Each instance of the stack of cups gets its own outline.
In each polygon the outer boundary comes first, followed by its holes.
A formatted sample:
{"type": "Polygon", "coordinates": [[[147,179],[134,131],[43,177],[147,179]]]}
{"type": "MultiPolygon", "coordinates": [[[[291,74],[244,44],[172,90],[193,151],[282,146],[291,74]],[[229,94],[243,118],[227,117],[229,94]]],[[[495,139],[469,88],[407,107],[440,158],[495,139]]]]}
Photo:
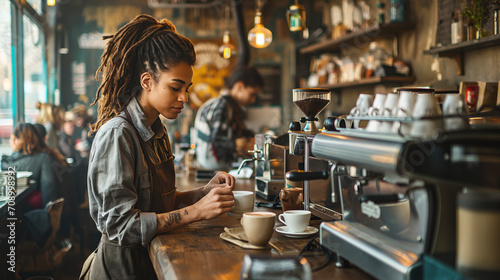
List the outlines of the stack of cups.
{"type": "MultiPolygon", "coordinates": [[[[377,117],[382,116],[382,115],[384,111],[384,107],[386,98],[386,94],[382,94],[378,93],[380,94],[376,94],[374,99],[373,104],[369,109],[367,114],[371,117],[377,117]]],[[[375,132],[379,132],[382,124],[382,122],[377,120],[370,120],[366,128],[367,131],[375,132]]]]}
{"type": "MultiPolygon", "coordinates": [[[[366,117],[368,116],[368,112],[373,102],[373,95],[362,93],[360,93],[356,102],[356,107],[352,108],[350,112],[350,115],[356,117],[366,117]]],[[[357,129],[361,129],[365,126],[364,123],[359,120],[355,120],[354,123],[354,128],[357,129]]]]}
{"type": "Polygon", "coordinates": [[[467,117],[468,113],[468,108],[463,95],[459,94],[447,94],[444,99],[443,106],[444,126],[446,131],[459,130],[465,129],[469,128],[469,123],[467,117]]]}
{"type": "MultiPolygon", "coordinates": [[[[381,116],[388,117],[394,117],[393,112],[395,112],[394,108],[397,106],[399,97],[397,93],[388,93],[386,96],[385,101],[383,107],[383,111],[381,115],[381,116]]],[[[379,131],[385,133],[393,132],[392,131],[393,122],[389,121],[383,121],[380,126],[379,131]]]]}

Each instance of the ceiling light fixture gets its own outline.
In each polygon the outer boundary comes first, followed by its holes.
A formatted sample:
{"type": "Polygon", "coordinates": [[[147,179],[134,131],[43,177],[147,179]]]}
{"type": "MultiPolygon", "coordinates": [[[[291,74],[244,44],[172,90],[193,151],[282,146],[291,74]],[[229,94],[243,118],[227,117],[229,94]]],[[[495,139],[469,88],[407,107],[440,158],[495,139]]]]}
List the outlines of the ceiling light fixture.
{"type": "Polygon", "coordinates": [[[225,59],[229,59],[233,57],[236,53],[236,50],[234,45],[230,43],[230,34],[229,29],[230,13],[229,6],[230,5],[226,6],[226,29],[223,36],[223,43],[219,49],[219,55],[225,59]]]}
{"type": "Polygon", "coordinates": [[[300,4],[298,4],[298,0],[295,0],[295,3],[289,7],[289,9],[287,12],[287,19],[289,27],[289,30],[293,32],[296,31],[301,31],[306,29],[306,15],[304,6],[300,4]]]}
{"type": "Polygon", "coordinates": [[[264,48],[270,45],[272,41],[272,34],[270,30],[264,27],[262,23],[262,13],[261,9],[262,5],[260,0],[258,2],[258,6],[254,20],[255,26],[249,31],[248,38],[249,43],[252,47],[259,48],[264,48]]]}

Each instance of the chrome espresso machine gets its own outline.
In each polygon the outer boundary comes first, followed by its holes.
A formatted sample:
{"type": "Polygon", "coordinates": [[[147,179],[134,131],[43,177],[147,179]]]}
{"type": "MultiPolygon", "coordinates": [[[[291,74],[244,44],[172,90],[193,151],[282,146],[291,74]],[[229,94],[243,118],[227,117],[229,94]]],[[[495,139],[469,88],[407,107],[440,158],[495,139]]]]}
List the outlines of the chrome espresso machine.
{"type": "MultiPolygon", "coordinates": [[[[290,132],[294,138],[305,139],[304,152],[304,166],[312,160],[328,162],[328,167],[323,170],[303,170],[306,172],[289,172],[286,177],[293,180],[304,180],[304,190],[313,193],[323,171],[330,175],[328,192],[319,204],[313,198],[304,196],[304,207],[314,213],[318,210],[334,214],[332,219],[325,218],[320,227],[320,243],[338,255],[338,266],[350,262],[378,279],[423,279],[423,255],[429,255],[453,267],[456,244],[456,196],[465,188],[500,188],[500,127],[479,125],[456,131],[441,131],[432,137],[424,138],[409,137],[399,134],[383,134],[337,126],[332,119],[325,121],[325,130],[313,133],[305,131],[290,132]]],[[[412,119],[383,119],[387,121],[412,122],[412,119]]]]}
{"type": "Polygon", "coordinates": [[[303,164],[303,157],[293,155],[288,152],[289,144],[289,138],[287,134],[278,136],[274,136],[263,134],[257,134],[255,137],[255,141],[252,160],[253,160],[255,168],[255,189],[256,195],[263,199],[271,201],[274,200],[281,190],[281,189],[286,187],[285,177],[285,173],[290,170],[299,169],[303,164]]]}

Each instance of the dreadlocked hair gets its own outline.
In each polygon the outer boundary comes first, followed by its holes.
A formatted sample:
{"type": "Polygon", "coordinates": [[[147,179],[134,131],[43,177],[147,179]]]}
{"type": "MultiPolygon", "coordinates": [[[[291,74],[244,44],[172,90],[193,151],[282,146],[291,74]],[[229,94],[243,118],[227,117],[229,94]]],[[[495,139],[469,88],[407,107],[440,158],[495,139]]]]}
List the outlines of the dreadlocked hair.
{"type": "Polygon", "coordinates": [[[102,82],[97,91],[95,99],[91,105],[98,104],[98,116],[96,122],[90,125],[89,135],[93,134],[106,122],[123,111],[133,97],[141,92],[140,78],[141,74],[146,72],[150,73],[156,82],[162,71],[167,71],[179,63],[184,62],[192,66],[196,63],[196,56],[193,44],[188,38],[178,33],[174,25],[166,19],[159,21],[148,15],[139,15],[120,29],[113,35],[103,36],[103,39],[110,39],[101,58],[101,63],[96,73],[96,79],[100,80],[102,74],[102,82]]]}

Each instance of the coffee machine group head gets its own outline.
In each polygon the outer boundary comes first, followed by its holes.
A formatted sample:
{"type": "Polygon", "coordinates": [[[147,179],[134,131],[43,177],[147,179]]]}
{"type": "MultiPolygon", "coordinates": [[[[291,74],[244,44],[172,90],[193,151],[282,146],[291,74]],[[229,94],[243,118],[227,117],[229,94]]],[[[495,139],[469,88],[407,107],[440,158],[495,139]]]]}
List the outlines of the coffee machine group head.
{"type": "Polygon", "coordinates": [[[297,88],[293,90],[293,102],[306,116],[301,118],[301,122],[304,122],[305,124],[303,131],[308,132],[314,132],[319,131],[315,123],[318,119],[316,116],[330,103],[331,97],[331,90],[326,88],[297,88]]]}

